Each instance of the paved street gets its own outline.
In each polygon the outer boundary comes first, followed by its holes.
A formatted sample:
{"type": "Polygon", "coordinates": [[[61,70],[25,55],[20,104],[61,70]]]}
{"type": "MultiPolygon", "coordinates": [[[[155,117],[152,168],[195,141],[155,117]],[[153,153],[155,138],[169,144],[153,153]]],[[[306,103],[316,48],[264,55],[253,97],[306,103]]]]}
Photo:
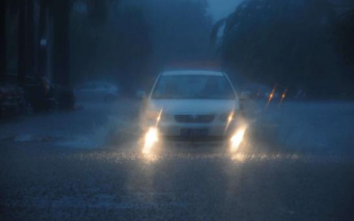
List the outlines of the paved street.
{"type": "Polygon", "coordinates": [[[147,155],[142,154],[139,143],[138,114],[139,102],[128,100],[112,103],[84,103],[82,110],[33,116],[0,124],[0,131],[0,220],[7,220],[177,220],[352,220],[354,200],[354,114],[354,105],[350,103],[335,104],[329,103],[285,103],[280,107],[275,104],[267,108],[261,103],[248,103],[250,127],[244,146],[236,153],[232,154],[226,149],[216,146],[200,144],[194,145],[164,146],[161,151],[147,155]]]}

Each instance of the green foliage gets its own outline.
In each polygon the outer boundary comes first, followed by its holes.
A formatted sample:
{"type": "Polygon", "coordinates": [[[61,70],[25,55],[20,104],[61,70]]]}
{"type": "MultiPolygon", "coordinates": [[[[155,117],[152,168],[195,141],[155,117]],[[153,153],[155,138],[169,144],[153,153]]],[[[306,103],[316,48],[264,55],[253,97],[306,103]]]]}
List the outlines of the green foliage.
{"type": "Polygon", "coordinates": [[[337,22],[336,31],[337,43],[339,51],[342,53],[343,57],[344,60],[354,68],[354,6],[351,7],[353,8],[351,8],[342,14],[341,15],[337,22]]]}
{"type": "Polygon", "coordinates": [[[209,36],[212,26],[211,20],[207,13],[207,5],[205,1],[195,0],[175,0],[171,1],[161,0],[108,0],[98,1],[103,5],[98,8],[100,12],[106,11],[104,16],[93,16],[101,13],[91,11],[98,9],[87,3],[87,0],[76,0],[71,15],[71,49],[72,71],[75,75],[75,81],[89,79],[114,77],[123,87],[130,88],[139,87],[135,84],[144,83],[149,78],[149,74],[158,71],[159,67],[171,61],[177,61],[200,58],[208,54],[209,36]]]}
{"type": "Polygon", "coordinates": [[[338,74],[341,70],[337,63],[337,59],[331,39],[333,38],[333,26],[335,22],[335,12],[333,6],[325,0],[245,0],[227,20],[221,47],[221,55],[229,67],[251,80],[272,85],[277,84],[292,90],[302,88],[315,95],[324,96],[331,93],[330,89],[339,88],[345,80],[338,74]]]}
{"type": "Polygon", "coordinates": [[[131,78],[138,78],[147,64],[150,54],[151,42],[148,29],[150,29],[146,21],[142,8],[137,6],[128,6],[119,4],[119,1],[107,1],[101,2],[106,11],[106,15],[102,17],[92,17],[92,9],[90,5],[84,4],[75,6],[71,16],[71,33],[72,69],[74,74],[75,81],[109,78],[114,78],[125,87],[131,78]]]}

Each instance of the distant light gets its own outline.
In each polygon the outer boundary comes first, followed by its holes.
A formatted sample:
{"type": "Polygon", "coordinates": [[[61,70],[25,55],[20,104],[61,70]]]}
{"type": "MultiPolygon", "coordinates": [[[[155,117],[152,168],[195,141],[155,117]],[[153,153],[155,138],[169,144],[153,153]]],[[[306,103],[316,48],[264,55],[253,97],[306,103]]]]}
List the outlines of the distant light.
{"type": "Polygon", "coordinates": [[[266,106],[267,108],[273,98],[276,90],[277,85],[276,87],[275,85],[271,92],[269,96],[268,101],[266,106]]]}
{"type": "Polygon", "coordinates": [[[286,96],[288,89],[285,89],[285,90],[282,95],[281,98],[280,102],[279,103],[279,107],[281,105],[286,97],[286,96]]]}
{"type": "Polygon", "coordinates": [[[47,39],[41,39],[40,42],[40,46],[45,47],[43,46],[47,46],[47,39]]]}

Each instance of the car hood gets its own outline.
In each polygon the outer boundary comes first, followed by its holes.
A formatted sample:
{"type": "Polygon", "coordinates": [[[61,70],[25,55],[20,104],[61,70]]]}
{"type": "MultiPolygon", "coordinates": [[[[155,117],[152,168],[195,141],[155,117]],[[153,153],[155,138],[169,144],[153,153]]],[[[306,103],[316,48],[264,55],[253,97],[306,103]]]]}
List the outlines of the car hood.
{"type": "Polygon", "coordinates": [[[225,113],[230,111],[239,109],[239,102],[236,100],[150,100],[148,105],[148,109],[153,110],[162,110],[167,113],[172,114],[182,113],[195,114],[225,113]]]}

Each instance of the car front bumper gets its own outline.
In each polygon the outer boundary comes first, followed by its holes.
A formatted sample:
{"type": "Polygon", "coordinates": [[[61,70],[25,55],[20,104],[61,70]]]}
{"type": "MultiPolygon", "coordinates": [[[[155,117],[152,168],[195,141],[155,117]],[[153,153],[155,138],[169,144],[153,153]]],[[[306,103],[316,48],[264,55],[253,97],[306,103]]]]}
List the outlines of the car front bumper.
{"type": "Polygon", "coordinates": [[[150,122],[144,126],[145,130],[151,127],[157,128],[160,137],[164,139],[171,140],[181,140],[204,141],[221,141],[227,139],[232,136],[237,129],[239,125],[241,125],[242,120],[234,120],[229,123],[221,122],[215,122],[203,124],[204,123],[188,123],[166,122],[150,122]],[[203,131],[202,134],[195,133],[187,134],[183,133],[183,130],[196,131],[203,131]]]}

